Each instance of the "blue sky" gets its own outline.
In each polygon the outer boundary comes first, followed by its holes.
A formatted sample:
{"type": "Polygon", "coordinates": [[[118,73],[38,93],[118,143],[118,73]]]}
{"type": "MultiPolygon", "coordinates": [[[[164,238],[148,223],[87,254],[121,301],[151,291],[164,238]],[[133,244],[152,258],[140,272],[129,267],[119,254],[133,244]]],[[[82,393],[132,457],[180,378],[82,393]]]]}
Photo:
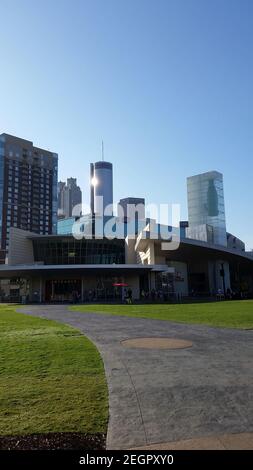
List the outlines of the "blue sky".
{"type": "Polygon", "coordinates": [[[101,138],[105,144],[105,158],[114,164],[114,199],[130,196],[145,197],[148,203],[181,203],[182,219],[187,219],[186,176],[215,169],[224,173],[227,229],[245,240],[249,248],[253,248],[253,220],[252,216],[253,172],[253,0],[35,0],[0,0],[0,132],[6,132],[33,140],[34,144],[59,153],[59,178],[64,179],[70,176],[77,177],[86,201],[89,197],[89,163],[101,158],[101,138]]]}

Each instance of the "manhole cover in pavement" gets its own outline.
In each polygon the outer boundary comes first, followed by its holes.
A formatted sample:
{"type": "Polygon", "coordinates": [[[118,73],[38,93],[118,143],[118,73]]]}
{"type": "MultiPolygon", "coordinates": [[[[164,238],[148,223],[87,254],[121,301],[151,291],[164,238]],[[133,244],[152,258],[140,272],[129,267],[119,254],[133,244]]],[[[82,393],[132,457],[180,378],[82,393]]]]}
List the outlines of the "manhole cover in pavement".
{"type": "Polygon", "coordinates": [[[142,337],[138,338],[129,339],[121,341],[121,344],[126,347],[131,348],[157,349],[179,349],[188,348],[192,346],[192,341],[183,340],[175,338],[155,337],[142,337]]]}

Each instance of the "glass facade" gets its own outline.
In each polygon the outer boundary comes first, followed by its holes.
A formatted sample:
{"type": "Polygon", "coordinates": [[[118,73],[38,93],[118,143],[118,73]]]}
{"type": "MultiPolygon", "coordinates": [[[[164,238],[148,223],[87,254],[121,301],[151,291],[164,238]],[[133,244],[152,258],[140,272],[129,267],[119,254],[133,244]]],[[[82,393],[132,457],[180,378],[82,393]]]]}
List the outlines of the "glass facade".
{"type": "Polygon", "coordinates": [[[213,227],[213,243],[216,244],[226,246],[227,244],[225,211],[223,182],[223,174],[213,171],[190,177],[187,180],[188,208],[189,228],[196,227],[200,227],[206,225],[213,227]]]}
{"type": "Polygon", "coordinates": [[[29,294],[29,280],[24,278],[13,278],[9,279],[0,279],[0,301],[3,302],[21,302],[23,298],[27,301],[29,294]]]}
{"type": "Polygon", "coordinates": [[[90,214],[86,214],[79,217],[70,217],[63,219],[58,219],[57,226],[57,234],[68,235],[76,234],[75,235],[87,238],[93,238],[91,236],[112,238],[113,237],[124,238],[128,235],[132,237],[146,226],[146,221],[140,221],[139,225],[137,220],[134,219],[127,223],[127,221],[114,216],[109,216],[99,217],[98,215],[94,216],[90,214]],[[109,227],[106,225],[109,224],[109,227]]]}
{"type": "Polygon", "coordinates": [[[155,288],[158,293],[162,296],[164,300],[168,300],[171,296],[173,298],[175,294],[174,279],[174,274],[170,273],[163,272],[161,273],[155,273],[155,288]]]}
{"type": "Polygon", "coordinates": [[[103,199],[102,204],[103,214],[105,207],[113,203],[113,168],[111,162],[100,161],[90,165],[91,191],[91,209],[92,213],[100,213],[100,207],[99,198],[102,197],[103,199]]]}
{"type": "Polygon", "coordinates": [[[103,239],[99,240],[91,239],[85,239],[77,240],[72,236],[70,237],[49,238],[43,239],[33,240],[34,254],[34,258],[35,262],[43,262],[48,265],[65,265],[72,264],[76,265],[81,264],[125,264],[125,241],[116,239],[112,240],[103,239]]]}
{"type": "Polygon", "coordinates": [[[92,288],[89,282],[89,288],[84,280],[82,289],[82,279],[60,279],[46,280],[45,285],[45,302],[71,302],[76,303],[80,301],[86,302],[105,301],[121,301],[125,290],[117,284],[124,282],[124,278],[121,276],[105,276],[97,275],[93,283],[92,288]]]}
{"type": "Polygon", "coordinates": [[[75,217],[70,217],[63,219],[59,219],[57,222],[57,234],[70,235],[72,234],[72,228],[74,223],[76,219],[75,217]]]}

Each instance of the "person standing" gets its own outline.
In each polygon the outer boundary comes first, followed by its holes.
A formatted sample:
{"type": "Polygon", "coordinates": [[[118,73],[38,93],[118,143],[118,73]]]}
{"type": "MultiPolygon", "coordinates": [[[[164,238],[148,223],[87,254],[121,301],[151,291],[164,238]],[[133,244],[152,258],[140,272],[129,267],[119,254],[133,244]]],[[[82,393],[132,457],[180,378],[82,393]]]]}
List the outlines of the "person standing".
{"type": "Polygon", "coordinates": [[[131,304],[132,304],[132,290],[130,287],[128,290],[128,303],[131,304]]]}

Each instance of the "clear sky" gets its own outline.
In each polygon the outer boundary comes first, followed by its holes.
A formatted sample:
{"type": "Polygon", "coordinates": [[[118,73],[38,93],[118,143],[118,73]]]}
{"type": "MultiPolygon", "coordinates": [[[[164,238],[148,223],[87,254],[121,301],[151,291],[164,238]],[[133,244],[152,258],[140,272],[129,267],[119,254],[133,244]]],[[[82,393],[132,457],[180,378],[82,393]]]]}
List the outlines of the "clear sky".
{"type": "Polygon", "coordinates": [[[35,145],[47,148],[59,154],[59,178],[76,177],[83,190],[84,198],[88,202],[89,162],[101,159],[101,138],[105,146],[105,158],[114,164],[114,200],[128,196],[145,197],[148,203],[181,203],[183,220],[187,218],[186,176],[216,169],[224,174],[227,228],[246,241],[248,248],[253,248],[253,219],[252,215],[253,169],[253,0],[18,0],[0,0],[0,132],[7,132],[33,141],[35,145]]]}

